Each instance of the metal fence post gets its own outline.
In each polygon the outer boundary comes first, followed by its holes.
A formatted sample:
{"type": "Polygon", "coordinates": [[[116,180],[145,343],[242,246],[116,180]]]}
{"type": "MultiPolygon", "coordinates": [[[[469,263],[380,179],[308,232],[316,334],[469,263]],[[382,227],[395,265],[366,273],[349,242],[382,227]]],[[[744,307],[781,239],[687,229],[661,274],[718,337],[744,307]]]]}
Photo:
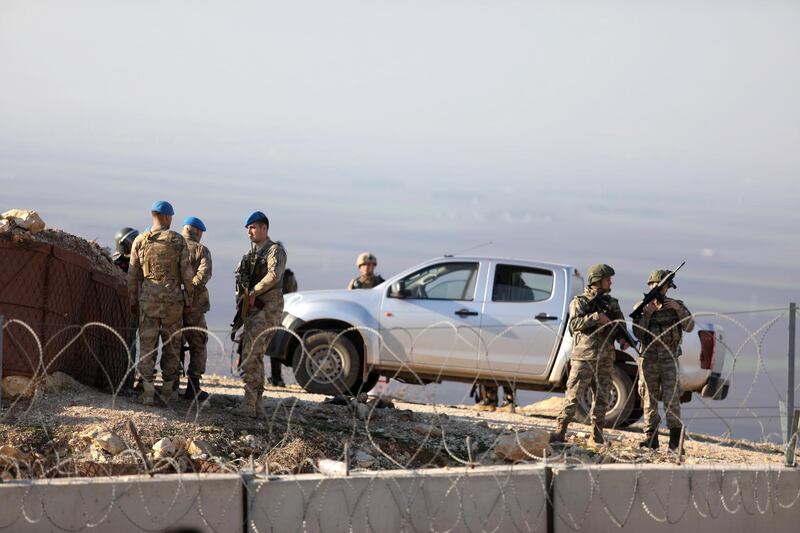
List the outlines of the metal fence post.
{"type": "Polygon", "coordinates": [[[788,361],[787,392],[786,421],[786,427],[787,443],[791,441],[793,425],[794,409],[795,373],[795,354],[796,332],[796,324],[797,304],[792,301],[789,305],[789,328],[788,361]]]}
{"type": "Polygon", "coordinates": [[[4,327],[4,317],[0,313],[0,408],[2,408],[2,391],[3,369],[3,345],[4,337],[3,339],[4,327]]]}

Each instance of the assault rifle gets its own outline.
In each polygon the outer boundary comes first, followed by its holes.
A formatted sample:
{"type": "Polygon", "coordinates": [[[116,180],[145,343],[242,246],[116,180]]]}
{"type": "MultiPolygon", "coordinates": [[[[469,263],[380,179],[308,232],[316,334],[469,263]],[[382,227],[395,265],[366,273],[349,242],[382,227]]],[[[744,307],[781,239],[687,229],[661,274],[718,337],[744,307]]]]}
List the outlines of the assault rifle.
{"type": "Polygon", "coordinates": [[[678,267],[667,275],[654,287],[648,292],[644,294],[644,298],[634,309],[629,316],[634,320],[638,320],[643,315],[645,307],[651,302],[655,300],[661,302],[663,299],[661,292],[662,288],[673,283],[676,274],[685,264],[684,260],[678,267]]]}
{"type": "MultiPolygon", "coordinates": [[[[590,312],[598,312],[607,315],[609,310],[608,304],[605,299],[602,298],[605,293],[598,292],[593,298],[589,300],[587,304],[590,312]]],[[[638,344],[639,344],[630,334],[624,321],[614,324],[610,332],[612,336],[619,330],[627,343],[639,353],[638,344]]]]}
{"type": "Polygon", "coordinates": [[[236,332],[243,326],[244,320],[249,313],[249,305],[250,293],[257,280],[253,279],[254,270],[257,259],[256,245],[252,242],[251,249],[246,258],[243,259],[239,266],[237,280],[236,292],[238,296],[236,313],[231,324],[231,340],[234,341],[236,332]]]}

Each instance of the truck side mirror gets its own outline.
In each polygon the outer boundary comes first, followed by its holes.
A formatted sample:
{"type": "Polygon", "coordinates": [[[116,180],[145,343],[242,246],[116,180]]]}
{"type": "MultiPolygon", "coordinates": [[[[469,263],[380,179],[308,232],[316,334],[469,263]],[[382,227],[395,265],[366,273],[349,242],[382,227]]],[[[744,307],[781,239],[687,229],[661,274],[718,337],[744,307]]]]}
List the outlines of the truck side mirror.
{"type": "Polygon", "coordinates": [[[402,299],[407,297],[407,292],[405,288],[405,281],[398,281],[391,285],[389,296],[393,298],[398,298],[402,299]]]}

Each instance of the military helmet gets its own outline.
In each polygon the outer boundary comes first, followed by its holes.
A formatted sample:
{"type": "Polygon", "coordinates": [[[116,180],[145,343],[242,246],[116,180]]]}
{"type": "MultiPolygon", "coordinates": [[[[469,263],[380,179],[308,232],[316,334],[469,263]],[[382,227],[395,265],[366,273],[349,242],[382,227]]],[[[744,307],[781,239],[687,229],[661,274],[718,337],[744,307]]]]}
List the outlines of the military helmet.
{"type": "Polygon", "coordinates": [[[359,269],[362,265],[370,263],[377,265],[377,259],[375,255],[369,252],[364,252],[359,255],[356,264],[359,269]]]}
{"type": "Polygon", "coordinates": [[[126,256],[130,254],[133,242],[139,234],[138,230],[128,227],[124,227],[117,232],[114,239],[116,252],[115,255],[120,256],[126,256]]]}
{"type": "MultiPolygon", "coordinates": [[[[668,275],[673,271],[668,270],[661,269],[655,270],[651,272],[648,278],[648,284],[653,283],[659,283],[668,275]]],[[[672,288],[677,288],[677,286],[671,281],[669,286],[672,288]]]]}
{"type": "Polygon", "coordinates": [[[587,275],[587,284],[590,286],[596,283],[606,277],[610,277],[615,275],[614,269],[610,266],[606,264],[596,264],[589,268],[587,275]]]}

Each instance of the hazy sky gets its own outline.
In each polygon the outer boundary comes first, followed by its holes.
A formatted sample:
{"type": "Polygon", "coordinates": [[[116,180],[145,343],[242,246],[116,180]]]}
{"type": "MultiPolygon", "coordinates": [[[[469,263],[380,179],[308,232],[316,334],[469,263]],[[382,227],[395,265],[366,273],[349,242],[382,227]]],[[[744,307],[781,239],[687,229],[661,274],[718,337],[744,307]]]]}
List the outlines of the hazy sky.
{"type": "Polygon", "coordinates": [[[687,260],[682,295],[717,311],[771,305],[799,298],[798,210],[800,165],[800,6],[792,1],[594,1],[590,2],[488,1],[69,1],[0,1],[0,208],[37,208],[48,223],[108,245],[120,226],[146,227],[151,201],[168,198],[182,216],[199,215],[210,227],[205,240],[217,260],[211,295],[217,324],[231,312],[232,268],[247,245],[242,224],[248,213],[258,208],[270,214],[273,236],[284,241],[302,288],[343,287],[354,273],[356,254],[369,249],[380,256],[379,271],[390,275],[431,256],[493,241],[476,252],[567,262],[583,269],[600,260],[618,267],[618,292],[632,303],[649,270],[687,260]]]}

